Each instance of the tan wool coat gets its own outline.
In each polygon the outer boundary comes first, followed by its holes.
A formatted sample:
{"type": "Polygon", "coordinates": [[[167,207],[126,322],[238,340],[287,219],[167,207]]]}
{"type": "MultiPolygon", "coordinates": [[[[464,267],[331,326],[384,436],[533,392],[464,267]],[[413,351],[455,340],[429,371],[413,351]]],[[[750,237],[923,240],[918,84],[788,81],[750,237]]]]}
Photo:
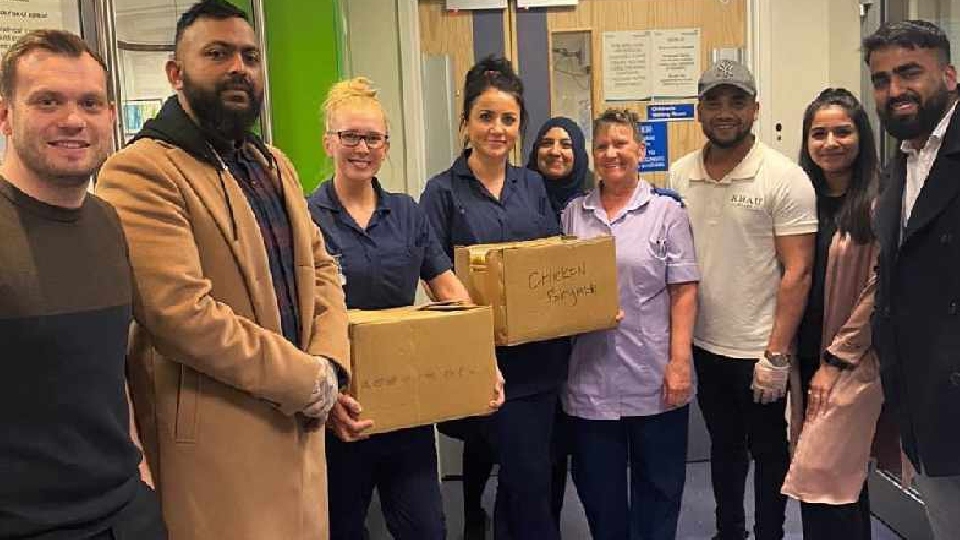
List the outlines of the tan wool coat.
{"type": "Polygon", "coordinates": [[[292,229],[303,351],[282,337],[279,312],[263,238],[244,193],[227,169],[198,160],[179,147],[156,139],[141,139],[109,159],[98,176],[96,192],[117,208],[127,239],[136,283],[135,320],[128,362],[131,392],[144,449],[158,489],[171,540],[320,540],[328,538],[324,425],[299,413],[307,404],[321,371],[317,355],[329,357],[348,370],[347,317],[336,267],[310,217],[293,166],[278,150],[270,149],[274,159],[256,152],[282,190],[292,229]]]}
{"type": "Polygon", "coordinates": [[[828,350],[840,359],[856,365],[854,369],[842,371],[829,397],[825,414],[813,419],[801,420],[804,410],[794,411],[795,426],[802,424],[789,471],[782,489],[784,494],[809,503],[847,504],[856,502],[867,474],[871,446],[883,399],[877,358],[871,347],[870,317],[874,306],[875,278],[874,270],[878,254],[878,244],[858,244],[848,236],[838,232],[831,241],[826,271],[822,350],[828,350]]]}

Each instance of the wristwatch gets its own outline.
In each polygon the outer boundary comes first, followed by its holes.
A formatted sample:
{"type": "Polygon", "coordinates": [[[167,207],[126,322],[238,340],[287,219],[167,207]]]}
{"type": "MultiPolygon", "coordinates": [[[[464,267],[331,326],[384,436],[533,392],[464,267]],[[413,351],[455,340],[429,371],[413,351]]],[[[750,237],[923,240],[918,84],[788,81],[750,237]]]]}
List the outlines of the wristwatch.
{"type": "Polygon", "coordinates": [[[836,356],[828,351],[824,351],[822,360],[823,364],[831,366],[841,371],[853,369],[855,365],[836,356]]]}
{"type": "Polygon", "coordinates": [[[774,367],[782,368],[790,366],[791,362],[791,355],[787,352],[773,352],[765,349],[764,354],[764,358],[768,360],[774,367]]]}

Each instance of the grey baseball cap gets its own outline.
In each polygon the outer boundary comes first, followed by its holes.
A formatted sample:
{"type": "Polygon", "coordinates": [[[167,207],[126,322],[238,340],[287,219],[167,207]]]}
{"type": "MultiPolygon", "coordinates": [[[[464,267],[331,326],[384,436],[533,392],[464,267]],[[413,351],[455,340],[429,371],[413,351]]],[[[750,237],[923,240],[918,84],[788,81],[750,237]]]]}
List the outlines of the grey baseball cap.
{"type": "Polygon", "coordinates": [[[709,90],[722,85],[732,85],[742,89],[754,97],[757,93],[755,80],[748,68],[741,63],[729,60],[721,60],[713,65],[706,71],[701,76],[698,83],[698,95],[701,99],[709,90]]]}

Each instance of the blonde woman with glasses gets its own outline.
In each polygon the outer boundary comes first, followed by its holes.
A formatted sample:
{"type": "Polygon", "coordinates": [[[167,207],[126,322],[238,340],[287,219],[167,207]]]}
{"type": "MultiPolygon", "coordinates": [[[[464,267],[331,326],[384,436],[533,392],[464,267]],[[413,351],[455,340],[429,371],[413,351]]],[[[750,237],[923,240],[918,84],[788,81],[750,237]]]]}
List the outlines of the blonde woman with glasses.
{"type": "MultiPolygon", "coordinates": [[[[409,195],[385,191],[375,177],[389,149],[388,121],[369,79],[357,78],[335,84],[329,92],[324,107],[326,129],[324,148],[335,164],[334,178],[320,185],[308,199],[312,218],[319,225],[331,254],[340,261],[347,308],[374,310],[412,305],[420,279],[436,300],[469,300],[469,295],[451,270],[451,263],[433,233],[426,215],[409,195]]],[[[359,540],[364,537],[364,523],[374,487],[378,490],[387,527],[396,539],[439,540],[446,538],[436,459],[434,429],[429,425],[369,436],[373,421],[358,421],[362,405],[344,393],[329,414],[327,448],[330,532],[331,540],[359,540]]],[[[491,413],[503,403],[502,384],[491,390],[491,413]]]]}

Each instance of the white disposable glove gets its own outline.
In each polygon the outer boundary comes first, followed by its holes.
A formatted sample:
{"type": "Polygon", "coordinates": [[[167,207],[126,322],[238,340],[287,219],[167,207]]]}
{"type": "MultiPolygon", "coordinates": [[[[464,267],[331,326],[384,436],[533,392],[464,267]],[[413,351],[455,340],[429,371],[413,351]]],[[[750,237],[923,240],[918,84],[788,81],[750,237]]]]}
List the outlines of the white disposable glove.
{"type": "Polygon", "coordinates": [[[751,387],[754,393],[754,403],[767,404],[777,401],[785,396],[786,391],[789,379],[790,367],[789,365],[778,367],[772,364],[767,358],[763,357],[758,360],[754,367],[753,379],[751,387]]]}
{"type": "Polygon", "coordinates": [[[321,367],[315,384],[315,388],[310,397],[310,402],[302,412],[307,416],[321,419],[325,419],[331,409],[337,402],[339,393],[336,369],[332,361],[324,357],[317,357],[317,360],[321,367]]]}

